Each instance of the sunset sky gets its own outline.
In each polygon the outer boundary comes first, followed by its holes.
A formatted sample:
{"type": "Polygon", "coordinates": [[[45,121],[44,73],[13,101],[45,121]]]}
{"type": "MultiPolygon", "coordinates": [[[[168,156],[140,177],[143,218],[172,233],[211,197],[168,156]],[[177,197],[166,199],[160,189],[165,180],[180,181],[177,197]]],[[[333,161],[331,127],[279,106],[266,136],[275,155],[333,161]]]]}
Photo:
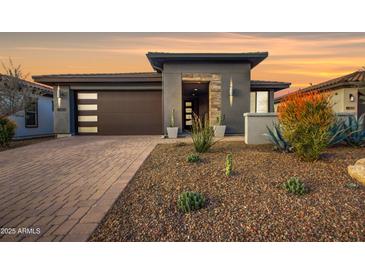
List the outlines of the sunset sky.
{"type": "Polygon", "coordinates": [[[269,51],[269,57],[252,71],[252,79],[265,80],[287,81],[292,83],[291,91],[300,88],[346,74],[350,73],[365,66],[365,33],[0,33],[0,61],[6,61],[10,56],[16,64],[21,64],[25,72],[31,75],[65,73],[89,73],[130,72],[153,71],[145,55],[149,51],[178,52],[236,52],[269,51]]]}

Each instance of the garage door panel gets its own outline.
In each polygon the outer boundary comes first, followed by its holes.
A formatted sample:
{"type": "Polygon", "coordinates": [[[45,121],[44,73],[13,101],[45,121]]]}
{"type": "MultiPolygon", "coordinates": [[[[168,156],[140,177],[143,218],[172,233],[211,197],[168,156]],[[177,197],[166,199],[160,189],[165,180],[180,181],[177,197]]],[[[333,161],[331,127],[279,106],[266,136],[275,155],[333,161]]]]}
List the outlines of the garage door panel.
{"type": "Polygon", "coordinates": [[[143,113],[124,113],[120,114],[116,113],[104,113],[98,116],[98,121],[99,129],[100,133],[111,134],[161,134],[161,122],[158,120],[161,120],[161,117],[154,115],[149,115],[148,117],[143,113]]]}
{"type": "MultiPolygon", "coordinates": [[[[162,91],[102,91],[98,92],[95,100],[91,99],[86,99],[78,100],[78,109],[80,109],[80,105],[98,104],[94,111],[90,107],[82,107],[78,114],[78,124],[80,133],[91,132],[102,135],[129,135],[158,134],[162,133],[162,91]]],[[[86,97],[82,94],[81,98],[86,97]]]]}
{"type": "Polygon", "coordinates": [[[105,92],[99,95],[99,104],[100,112],[126,113],[142,112],[147,113],[152,113],[156,111],[161,112],[161,92],[119,92],[118,93],[112,92],[105,92]]]}
{"type": "Polygon", "coordinates": [[[80,122],[79,120],[78,125],[80,127],[98,127],[98,122],[80,122]]]}

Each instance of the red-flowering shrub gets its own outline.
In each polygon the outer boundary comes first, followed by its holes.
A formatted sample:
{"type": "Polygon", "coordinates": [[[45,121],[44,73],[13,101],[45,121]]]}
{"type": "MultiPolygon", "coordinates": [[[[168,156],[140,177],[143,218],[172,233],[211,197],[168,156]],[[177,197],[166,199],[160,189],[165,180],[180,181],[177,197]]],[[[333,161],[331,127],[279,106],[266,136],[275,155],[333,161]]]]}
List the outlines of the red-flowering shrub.
{"type": "Polygon", "coordinates": [[[295,93],[288,96],[278,105],[278,118],[283,130],[283,135],[292,145],[295,151],[302,159],[312,161],[318,159],[323,149],[328,146],[329,138],[329,129],[335,119],[335,115],[330,100],[331,96],[329,93],[317,92],[312,92],[308,93],[295,93]]]}

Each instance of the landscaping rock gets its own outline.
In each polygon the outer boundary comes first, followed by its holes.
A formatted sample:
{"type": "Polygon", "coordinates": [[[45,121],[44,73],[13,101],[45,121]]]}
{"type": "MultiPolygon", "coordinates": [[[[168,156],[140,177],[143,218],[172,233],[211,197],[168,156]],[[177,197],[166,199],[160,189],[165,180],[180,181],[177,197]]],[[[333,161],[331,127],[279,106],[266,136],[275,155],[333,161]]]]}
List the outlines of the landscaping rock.
{"type": "Polygon", "coordinates": [[[121,194],[117,201],[91,237],[89,241],[170,241],[256,241],[343,241],[348,242],[365,241],[365,187],[344,187],[346,182],[352,181],[347,171],[348,166],[365,157],[365,149],[342,146],[328,149],[324,152],[330,156],[312,163],[299,160],[294,154],[272,152],[272,145],[246,145],[242,142],[217,142],[208,152],[201,155],[203,160],[198,164],[187,163],[186,156],[195,152],[191,143],[178,148],[175,144],[158,145],[140,168],[121,194]],[[179,209],[176,202],[182,191],[195,191],[203,194],[206,199],[206,204],[202,209],[186,214],[179,209]],[[281,185],[291,177],[298,177],[312,190],[305,195],[297,196],[288,194],[281,185]],[[233,176],[227,177],[225,173],[225,161],[228,152],[234,155],[233,176]]]}
{"type": "Polygon", "coordinates": [[[348,166],[348,172],[351,177],[361,183],[365,185],[365,158],[359,160],[354,164],[356,165],[352,165],[348,166]]]}

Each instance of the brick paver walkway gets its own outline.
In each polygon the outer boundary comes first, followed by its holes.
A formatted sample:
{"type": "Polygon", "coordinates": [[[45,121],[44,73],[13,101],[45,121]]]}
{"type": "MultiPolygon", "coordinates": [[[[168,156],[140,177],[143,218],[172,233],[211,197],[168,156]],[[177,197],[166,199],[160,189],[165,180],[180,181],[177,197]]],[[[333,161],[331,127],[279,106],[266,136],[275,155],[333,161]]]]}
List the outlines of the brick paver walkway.
{"type": "Polygon", "coordinates": [[[0,241],[86,241],[97,225],[105,215],[126,185],[149,154],[160,140],[158,136],[78,136],[53,140],[11,150],[0,152],[0,241]]]}

